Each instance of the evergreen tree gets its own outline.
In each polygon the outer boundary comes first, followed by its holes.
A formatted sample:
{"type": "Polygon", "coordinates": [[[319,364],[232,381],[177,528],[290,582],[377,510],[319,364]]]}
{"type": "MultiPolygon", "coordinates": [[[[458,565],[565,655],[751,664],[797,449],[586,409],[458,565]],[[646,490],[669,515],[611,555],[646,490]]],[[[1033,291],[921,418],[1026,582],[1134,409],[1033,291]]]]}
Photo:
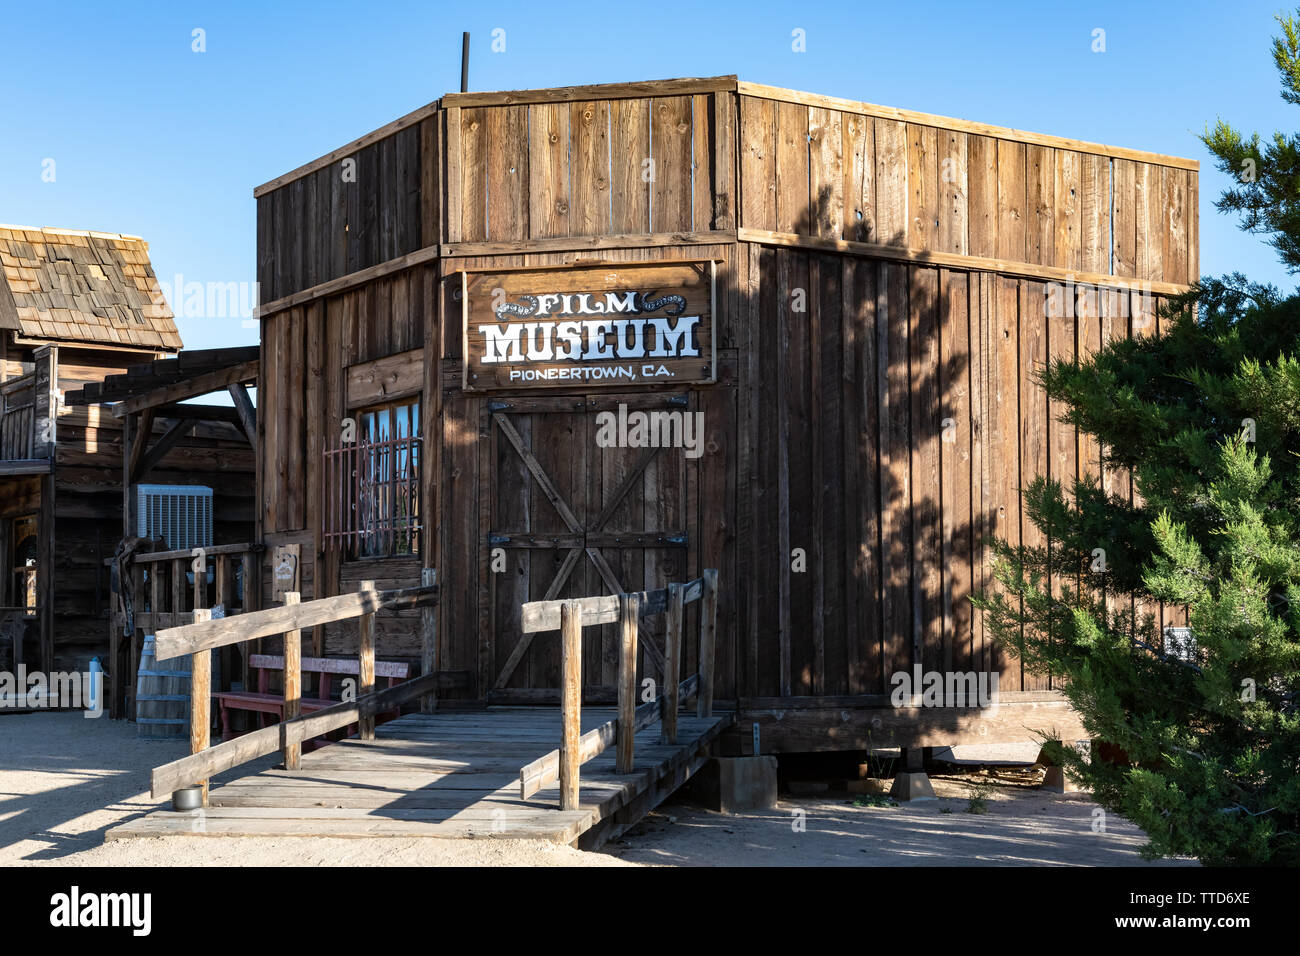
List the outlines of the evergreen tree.
{"type": "MultiPolygon", "coordinates": [[[[1123,750],[1125,762],[1086,761],[1069,748],[1056,748],[1058,758],[1091,789],[1098,802],[1146,830],[1148,856],[1192,855],[1209,864],[1300,864],[1300,559],[1300,295],[1286,297],[1235,274],[1202,285],[1168,307],[1163,333],[1115,341],[1085,361],[1053,361],[1038,378],[1049,395],[1069,407],[1065,420],[1101,441],[1108,473],[1131,473],[1135,495],[1108,493],[1091,477],[1068,487],[1039,477],[1022,493],[1027,517],[1045,534],[1046,547],[1027,548],[995,543],[997,588],[975,599],[996,637],[1029,665],[1064,677],[1064,689],[1091,735],[1123,750]],[[1160,631],[1155,613],[1161,604],[1186,610],[1193,641],[1189,647],[1160,631]]],[[[1201,138],[1237,185],[1225,192],[1218,209],[1243,212],[1243,229],[1267,234],[1292,271],[1300,270],[1300,137],[1277,134],[1266,148],[1220,121],[1201,138]]],[[[1274,47],[1285,100],[1300,105],[1300,25],[1287,17],[1274,47]]]]}

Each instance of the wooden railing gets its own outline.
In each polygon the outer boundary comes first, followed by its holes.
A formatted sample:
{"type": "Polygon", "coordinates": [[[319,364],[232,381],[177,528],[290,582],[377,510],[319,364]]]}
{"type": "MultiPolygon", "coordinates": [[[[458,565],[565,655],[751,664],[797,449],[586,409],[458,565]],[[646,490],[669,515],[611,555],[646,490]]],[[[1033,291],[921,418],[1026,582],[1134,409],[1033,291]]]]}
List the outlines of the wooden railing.
{"type": "Polygon", "coordinates": [[[0,459],[7,460],[33,459],[35,396],[35,372],[5,382],[0,388],[0,459]]]}
{"type": "Polygon", "coordinates": [[[200,548],[136,554],[131,559],[131,584],[135,626],[147,633],[155,633],[160,629],[179,626],[192,622],[192,610],[221,608],[225,614],[246,613],[257,608],[261,584],[258,556],[263,548],[258,544],[238,543],[200,548]],[[243,590],[236,586],[236,567],[243,590]]]}
{"type": "MultiPolygon", "coordinates": [[[[193,623],[157,632],[156,651],[159,661],[186,655],[191,656],[191,755],[152,770],[151,793],[157,799],[181,788],[202,785],[204,806],[208,799],[207,782],[211,775],[279,750],[283,752],[285,769],[299,770],[302,742],[356,722],[361,740],[374,740],[374,716],[415,697],[427,697],[441,688],[463,686],[469,675],[432,670],[391,688],[375,692],[375,616],[379,611],[434,606],[438,597],[437,583],[390,591],[377,591],[371,582],[363,582],[358,592],[300,603],[298,593],[287,593],[285,605],[225,619],[211,620],[209,610],[195,610],[193,623]],[[285,720],[209,748],[210,712],[210,653],[211,649],[276,635],[283,635],[285,720]],[[301,633],[303,629],[359,617],[359,696],[301,716],[301,633]]],[[[432,648],[426,648],[425,661],[433,658],[432,648]]],[[[427,628],[423,637],[427,645],[432,638],[427,628]]]]}
{"type": "MultiPolygon", "coordinates": [[[[256,610],[260,605],[262,544],[237,543],[190,549],[134,553],[123,570],[119,593],[110,612],[109,661],[106,696],[112,717],[122,717],[138,668],[142,635],[192,622],[194,610],[221,608],[222,616],[232,616],[256,610]],[[129,661],[122,661],[122,640],[126,638],[129,661]],[[118,676],[122,670],[130,671],[123,680],[118,676]]],[[[246,665],[238,676],[247,682],[246,665]]],[[[104,563],[110,565],[116,560],[110,557],[104,563]]]]}
{"type": "Polygon", "coordinates": [[[658,590],[579,599],[532,602],[522,605],[522,628],[525,633],[561,630],[561,699],[562,733],[559,748],[520,769],[520,799],[526,799],[559,779],[561,810],[579,808],[579,767],[614,744],[617,748],[616,771],[622,774],[634,772],[634,734],[658,720],[662,720],[664,742],[676,744],[679,707],[693,696],[697,697],[697,717],[712,716],[714,653],[718,591],[718,570],[708,569],[700,578],[685,584],[674,583],[658,590]],[[581,730],[581,627],[613,623],[621,624],[617,718],[582,735],[581,730]],[[663,696],[638,707],[636,703],[636,665],[640,618],[658,613],[667,614],[663,696]],[[700,600],[698,672],[679,683],[686,604],[700,600]]]}

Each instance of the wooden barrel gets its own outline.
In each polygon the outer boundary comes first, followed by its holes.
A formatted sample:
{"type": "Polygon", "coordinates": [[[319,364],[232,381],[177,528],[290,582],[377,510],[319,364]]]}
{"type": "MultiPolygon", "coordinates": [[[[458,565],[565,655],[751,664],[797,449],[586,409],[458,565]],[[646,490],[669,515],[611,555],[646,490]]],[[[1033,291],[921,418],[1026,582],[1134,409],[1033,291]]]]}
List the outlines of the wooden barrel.
{"type": "Polygon", "coordinates": [[[160,662],[155,658],[155,635],[146,635],[143,642],[137,679],[136,716],[139,737],[160,739],[189,738],[190,693],[190,657],[184,656],[160,662]]]}

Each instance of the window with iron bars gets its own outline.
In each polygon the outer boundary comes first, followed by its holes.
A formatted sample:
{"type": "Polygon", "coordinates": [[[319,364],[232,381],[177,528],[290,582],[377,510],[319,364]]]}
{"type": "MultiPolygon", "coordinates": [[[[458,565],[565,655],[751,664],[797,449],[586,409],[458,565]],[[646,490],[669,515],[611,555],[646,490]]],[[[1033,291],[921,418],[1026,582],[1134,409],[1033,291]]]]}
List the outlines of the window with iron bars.
{"type": "Polygon", "coordinates": [[[345,552],[352,557],[381,557],[419,554],[421,522],[420,503],[420,406],[418,400],[356,410],[352,414],[356,424],[354,441],[327,440],[323,454],[322,538],[326,548],[345,552]]]}

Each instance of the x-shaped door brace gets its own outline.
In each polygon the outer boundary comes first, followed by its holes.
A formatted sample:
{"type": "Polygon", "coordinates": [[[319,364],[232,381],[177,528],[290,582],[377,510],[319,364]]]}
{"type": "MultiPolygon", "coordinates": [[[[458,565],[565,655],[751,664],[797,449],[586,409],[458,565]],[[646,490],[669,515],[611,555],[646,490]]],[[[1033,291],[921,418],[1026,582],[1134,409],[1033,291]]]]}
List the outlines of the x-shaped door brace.
{"type": "MultiPolygon", "coordinates": [[[[659,450],[655,447],[646,447],[633,468],[625,477],[590,528],[584,529],[534,456],[525,446],[520,435],[504,414],[497,412],[493,416],[495,422],[520,456],[526,467],[571,533],[581,536],[602,530],[659,450]]],[[[598,547],[570,548],[542,600],[547,601],[556,599],[578,562],[584,549],[611,593],[618,594],[625,590],[598,547]]],[[[525,633],[517,642],[495,683],[496,689],[503,689],[529,649],[535,633],[525,633]]],[[[646,634],[641,643],[662,675],[665,664],[663,653],[646,634]]]]}

